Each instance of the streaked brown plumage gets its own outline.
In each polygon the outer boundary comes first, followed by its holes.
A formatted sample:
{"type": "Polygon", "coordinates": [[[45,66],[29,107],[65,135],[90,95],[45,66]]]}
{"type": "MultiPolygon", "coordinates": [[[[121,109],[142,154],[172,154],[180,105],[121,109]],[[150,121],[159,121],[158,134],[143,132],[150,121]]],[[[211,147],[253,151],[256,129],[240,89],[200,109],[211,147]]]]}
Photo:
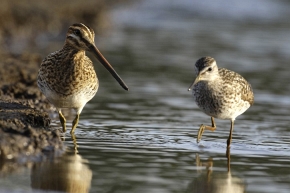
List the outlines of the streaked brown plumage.
{"type": "Polygon", "coordinates": [[[40,89],[47,98],[57,109],[59,113],[59,117],[64,131],[67,129],[65,125],[66,121],[61,111],[62,108],[72,108],[76,110],[77,114],[73,122],[71,133],[73,133],[78,123],[80,113],[87,102],[92,99],[98,90],[99,84],[97,76],[94,69],[92,61],[85,55],[85,51],[91,51],[106,68],[125,90],[129,89],[109,63],[102,55],[96,47],[94,43],[94,31],[89,27],[80,23],[78,24],[73,24],[68,30],[65,43],[62,49],[48,55],[43,61],[40,67],[37,82],[40,89]]]}
{"type": "Polygon", "coordinates": [[[199,142],[203,133],[204,129],[207,129],[213,131],[216,129],[214,118],[227,119],[231,119],[231,126],[230,133],[229,137],[227,141],[227,146],[229,147],[231,143],[234,124],[236,117],[240,115],[246,111],[249,107],[253,105],[254,100],[254,96],[253,91],[251,86],[242,76],[237,73],[224,68],[219,69],[214,58],[208,57],[204,57],[196,61],[195,67],[196,75],[197,76],[195,80],[189,88],[189,90],[192,88],[193,97],[196,103],[203,112],[210,116],[211,116],[212,126],[201,125],[198,133],[197,142],[199,142]]]}

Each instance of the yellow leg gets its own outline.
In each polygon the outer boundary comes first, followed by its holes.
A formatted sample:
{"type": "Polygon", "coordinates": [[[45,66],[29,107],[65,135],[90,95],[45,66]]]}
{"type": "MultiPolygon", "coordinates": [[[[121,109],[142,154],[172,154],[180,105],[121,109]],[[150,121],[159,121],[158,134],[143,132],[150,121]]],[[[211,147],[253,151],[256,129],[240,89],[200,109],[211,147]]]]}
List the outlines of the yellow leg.
{"type": "Polygon", "coordinates": [[[234,120],[231,120],[231,127],[229,136],[227,142],[227,148],[229,148],[232,140],[232,134],[234,126],[234,120]]]}
{"type": "Polygon", "coordinates": [[[197,137],[197,143],[199,143],[201,139],[203,133],[206,128],[206,130],[215,131],[216,127],[216,125],[214,121],[214,117],[211,117],[212,126],[207,126],[202,124],[199,129],[197,137]]]}
{"type": "Polygon", "coordinates": [[[79,121],[79,116],[80,116],[78,113],[72,123],[72,129],[70,133],[73,134],[75,129],[76,129],[77,126],[79,121]]]}
{"type": "Polygon", "coordinates": [[[63,130],[64,133],[66,130],[66,120],[61,111],[60,109],[58,112],[59,113],[59,117],[63,130]]]}

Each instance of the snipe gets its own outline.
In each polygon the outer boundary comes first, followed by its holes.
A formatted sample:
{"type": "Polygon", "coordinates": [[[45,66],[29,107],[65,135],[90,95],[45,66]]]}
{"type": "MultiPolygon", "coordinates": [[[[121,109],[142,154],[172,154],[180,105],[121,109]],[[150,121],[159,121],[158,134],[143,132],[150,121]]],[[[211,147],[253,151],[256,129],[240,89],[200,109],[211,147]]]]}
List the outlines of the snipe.
{"type": "Polygon", "coordinates": [[[196,103],[201,110],[207,115],[211,116],[212,126],[202,125],[200,126],[197,138],[197,142],[199,142],[204,130],[209,130],[213,131],[216,129],[216,125],[213,118],[227,119],[231,120],[231,124],[230,133],[227,142],[227,147],[230,147],[231,142],[232,138],[232,134],[236,117],[240,115],[246,111],[249,107],[253,105],[254,100],[254,96],[253,91],[251,86],[242,76],[237,73],[224,68],[218,68],[215,59],[211,57],[205,57],[198,59],[195,65],[196,78],[189,88],[188,90],[192,90],[193,97],[196,103]]]}
{"type": "Polygon", "coordinates": [[[40,89],[49,101],[51,103],[58,109],[59,117],[64,133],[66,130],[66,120],[62,113],[62,108],[70,108],[76,110],[76,116],[73,121],[71,133],[73,133],[78,124],[80,114],[86,103],[92,99],[98,90],[99,84],[97,76],[94,69],[92,61],[85,55],[85,51],[91,52],[97,58],[126,91],[128,88],[124,82],[109,63],[100,52],[95,45],[94,40],[95,35],[93,29],[81,23],[75,24],[69,27],[66,37],[65,44],[61,50],[51,53],[43,60],[39,70],[37,83],[40,89]]]}

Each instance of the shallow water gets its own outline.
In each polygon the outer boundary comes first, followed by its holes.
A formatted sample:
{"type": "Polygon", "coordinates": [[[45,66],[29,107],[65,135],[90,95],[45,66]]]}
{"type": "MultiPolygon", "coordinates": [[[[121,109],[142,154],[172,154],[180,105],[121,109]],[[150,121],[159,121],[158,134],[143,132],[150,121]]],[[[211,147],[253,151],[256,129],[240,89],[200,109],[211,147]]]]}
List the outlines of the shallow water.
{"type": "MultiPolygon", "coordinates": [[[[22,168],[0,179],[0,188],[1,192],[40,192],[45,189],[73,192],[245,192],[290,192],[290,171],[288,163],[290,154],[289,119],[290,101],[289,70],[290,46],[289,3],[285,1],[242,1],[235,1],[225,7],[226,1],[220,0],[214,4],[210,1],[164,1],[145,0],[113,8],[109,14],[112,27],[107,34],[96,38],[96,44],[130,88],[129,92],[124,91],[103,67],[95,61],[95,65],[100,82],[100,88],[94,99],[86,105],[81,115],[81,119],[76,134],[79,155],[69,154],[55,160],[34,164],[29,168],[22,168]],[[194,62],[205,54],[216,58],[218,65],[239,72],[251,83],[255,93],[255,104],[245,113],[237,118],[234,129],[229,170],[226,155],[226,140],[229,134],[230,120],[216,120],[217,128],[215,132],[206,131],[200,143],[196,144],[196,136],[200,123],[210,124],[210,118],[198,109],[187,89],[194,78],[194,62]]],[[[73,150],[74,144],[67,132],[65,142],[73,150]]],[[[55,113],[53,117],[53,127],[59,127],[59,122],[55,113]]]]}

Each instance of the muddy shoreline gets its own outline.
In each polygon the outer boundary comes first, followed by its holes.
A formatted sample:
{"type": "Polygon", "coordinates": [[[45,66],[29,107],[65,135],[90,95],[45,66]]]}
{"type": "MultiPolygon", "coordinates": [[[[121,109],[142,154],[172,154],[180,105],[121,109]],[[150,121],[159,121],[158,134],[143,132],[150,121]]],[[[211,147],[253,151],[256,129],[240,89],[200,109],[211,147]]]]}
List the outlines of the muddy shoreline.
{"type": "Polygon", "coordinates": [[[51,121],[47,113],[52,110],[51,106],[47,102],[36,85],[37,72],[41,61],[41,57],[34,54],[15,55],[9,54],[1,54],[0,71],[0,160],[16,160],[21,162],[29,160],[41,159],[48,154],[59,154],[64,150],[64,146],[61,140],[59,130],[52,130],[49,126],[51,121]]]}

